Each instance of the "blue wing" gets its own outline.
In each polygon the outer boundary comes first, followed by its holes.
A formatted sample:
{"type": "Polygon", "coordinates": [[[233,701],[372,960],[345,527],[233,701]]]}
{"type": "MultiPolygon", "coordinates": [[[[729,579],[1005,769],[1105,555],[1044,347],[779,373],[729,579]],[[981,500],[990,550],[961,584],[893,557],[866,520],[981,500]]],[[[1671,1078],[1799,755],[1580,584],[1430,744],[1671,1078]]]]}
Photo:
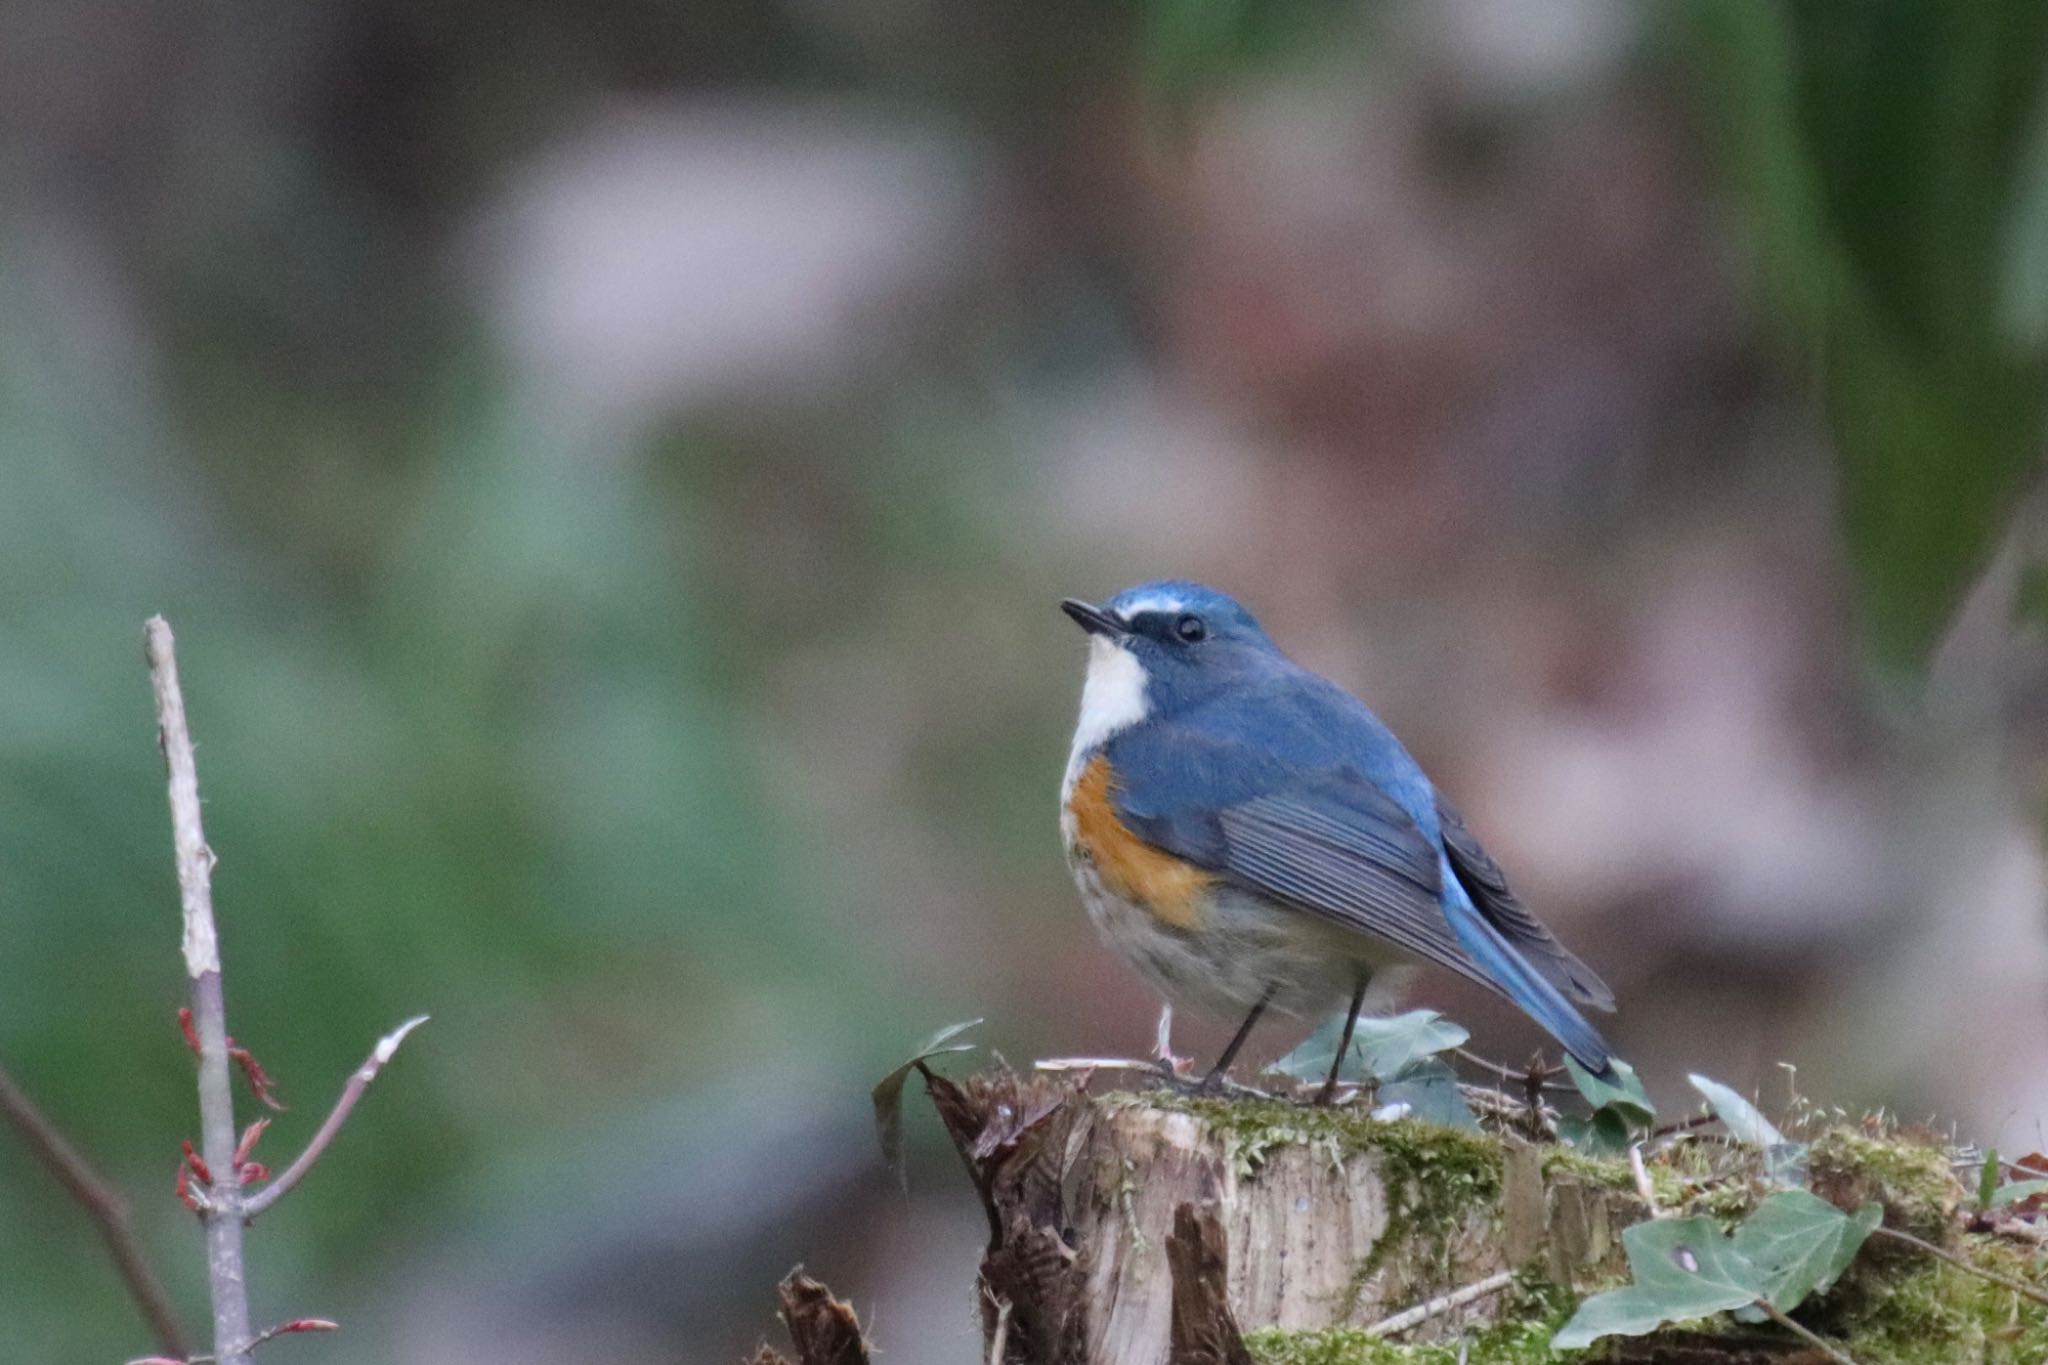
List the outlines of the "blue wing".
{"type": "Polygon", "coordinates": [[[1560,943],[1509,888],[1504,872],[1473,836],[1459,811],[1439,794],[1437,804],[1441,837],[1452,869],[1480,913],[1542,975],[1570,999],[1609,1013],[1615,1009],[1614,995],[1598,975],[1560,943]]]}
{"type": "Polygon", "coordinates": [[[1118,817],[1140,838],[1263,893],[1305,908],[1354,931],[1383,939],[1498,990],[1461,947],[1441,907],[1441,860],[1437,851],[1403,809],[1356,771],[1330,769],[1308,772],[1282,764],[1258,749],[1157,721],[1128,731],[1109,745],[1118,817]]]}
{"type": "MultiPolygon", "coordinates": [[[[1246,740],[1220,734],[1214,725],[1152,720],[1109,741],[1119,818],[1139,837],[1258,892],[1406,950],[1499,992],[1530,1014],[1596,1074],[1607,1068],[1607,1047],[1550,980],[1551,959],[1532,967],[1510,938],[1555,943],[1519,903],[1507,898],[1509,934],[1475,906],[1459,881],[1447,896],[1445,874],[1458,875],[1431,827],[1427,831],[1409,809],[1357,766],[1307,766],[1292,752],[1298,718],[1267,715],[1262,739],[1246,740]]],[[[1428,824],[1436,827],[1434,797],[1404,751],[1387,735],[1399,761],[1379,756],[1397,779],[1412,775],[1431,799],[1428,824]]],[[[1323,718],[1338,727],[1356,722],[1347,715],[1323,718]]],[[[1325,730],[1318,748],[1327,755],[1333,735],[1325,730]]]]}

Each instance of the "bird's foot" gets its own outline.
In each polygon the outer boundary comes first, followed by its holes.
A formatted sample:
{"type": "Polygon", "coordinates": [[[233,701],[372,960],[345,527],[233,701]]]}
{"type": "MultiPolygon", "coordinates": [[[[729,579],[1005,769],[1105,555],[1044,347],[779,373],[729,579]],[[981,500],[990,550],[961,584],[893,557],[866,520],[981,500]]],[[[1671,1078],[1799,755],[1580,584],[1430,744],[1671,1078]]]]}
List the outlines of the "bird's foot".
{"type": "Polygon", "coordinates": [[[1151,1067],[1155,1083],[1162,1087],[1186,1094],[1213,1093],[1203,1091],[1202,1086],[1208,1082],[1208,1077],[1197,1078],[1191,1075],[1192,1059],[1174,1056],[1156,1056],[1151,1059],[1151,1067]]]}
{"type": "Polygon", "coordinates": [[[1154,1059],[1150,1068],[1150,1081],[1154,1086],[1185,1096],[1197,1098],[1231,1098],[1272,1099],[1271,1093],[1232,1080],[1215,1069],[1198,1078],[1188,1074],[1188,1058],[1154,1059]]]}

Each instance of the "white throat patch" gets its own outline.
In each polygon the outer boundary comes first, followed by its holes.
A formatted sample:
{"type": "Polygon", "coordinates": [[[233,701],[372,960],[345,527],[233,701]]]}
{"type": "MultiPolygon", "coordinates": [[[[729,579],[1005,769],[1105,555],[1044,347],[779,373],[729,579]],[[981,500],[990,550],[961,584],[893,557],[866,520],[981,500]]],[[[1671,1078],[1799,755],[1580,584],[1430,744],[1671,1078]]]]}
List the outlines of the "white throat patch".
{"type": "Polygon", "coordinates": [[[1148,712],[1145,671],[1137,658],[1127,649],[1105,637],[1097,636],[1091,638],[1078,722],[1062,787],[1063,806],[1069,797],[1090,752],[1116,734],[1144,719],[1148,712]]]}

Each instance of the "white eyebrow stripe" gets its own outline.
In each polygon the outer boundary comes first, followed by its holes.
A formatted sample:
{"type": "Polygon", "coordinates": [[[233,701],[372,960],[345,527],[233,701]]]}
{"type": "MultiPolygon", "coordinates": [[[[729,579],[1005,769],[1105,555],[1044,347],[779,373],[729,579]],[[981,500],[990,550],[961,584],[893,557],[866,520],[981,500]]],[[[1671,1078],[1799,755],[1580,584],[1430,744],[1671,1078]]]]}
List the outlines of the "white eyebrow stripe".
{"type": "Polygon", "coordinates": [[[1120,614],[1127,620],[1140,614],[1154,612],[1170,614],[1181,612],[1186,604],[1183,598],[1167,595],[1151,595],[1134,601],[1121,609],[1120,614]]]}

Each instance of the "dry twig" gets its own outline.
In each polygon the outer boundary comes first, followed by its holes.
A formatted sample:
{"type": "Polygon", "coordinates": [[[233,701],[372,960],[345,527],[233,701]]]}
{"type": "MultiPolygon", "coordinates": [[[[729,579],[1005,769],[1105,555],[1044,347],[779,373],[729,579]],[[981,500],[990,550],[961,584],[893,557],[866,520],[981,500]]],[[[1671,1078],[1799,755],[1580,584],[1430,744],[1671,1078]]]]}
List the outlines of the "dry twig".
{"type": "Polygon", "coordinates": [[[271,1207],[302,1179],[323,1154],[346,1120],[361,1095],[411,1031],[429,1019],[423,1015],[408,1020],[380,1039],[365,1062],[350,1076],[336,1104],[301,1154],[271,1182],[248,1197],[243,1206],[244,1220],[251,1220],[271,1207]]]}
{"type": "Polygon", "coordinates": [[[1514,1283],[1514,1270],[1504,1270],[1472,1284],[1467,1285],[1385,1318],[1365,1328],[1368,1335],[1383,1337],[1404,1332],[1429,1320],[1501,1291],[1514,1283]]]}
{"type": "Polygon", "coordinates": [[[1760,1298],[1754,1301],[1754,1306],[1782,1327],[1790,1331],[1839,1365],[1857,1365],[1856,1361],[1770,1303],[1767,1299],[1760,1298]]]}
{"type": "Polygon", "coordinates": [[[1643,1143],[1637,1142],[1630,1145],[1628,1152],[1628,1159],[1636,1191],[1647,1207],[1653,1219],[1669,1216],[1669,1211],[1659,1207],[1654,1185],[1647,1170],[1642,1153],[1643,1143]]]}
{"type": "Polygon", "coordinates": [[[171,1357],[184,1358],[191,1352],[187,1332],[150,1265],[134,1232],[126,1200],[101,1177],[4,1070],[0,1068],[0,1110],[50,1172],[95,1223],[122,1278],[151,1329],[158,1346],[171,1357]]]}
{"type": "Polygon", "coordinates": [[[1909,1233],[1880,1225],[1872,1230],[1872,1235],[1884,1237],[1913,1247],[1951,1266],[2017,1293],[2036,1302],[2048,1305],[2048,1291],[1985,1269],[1934,1244],[1909,1233]]]}

